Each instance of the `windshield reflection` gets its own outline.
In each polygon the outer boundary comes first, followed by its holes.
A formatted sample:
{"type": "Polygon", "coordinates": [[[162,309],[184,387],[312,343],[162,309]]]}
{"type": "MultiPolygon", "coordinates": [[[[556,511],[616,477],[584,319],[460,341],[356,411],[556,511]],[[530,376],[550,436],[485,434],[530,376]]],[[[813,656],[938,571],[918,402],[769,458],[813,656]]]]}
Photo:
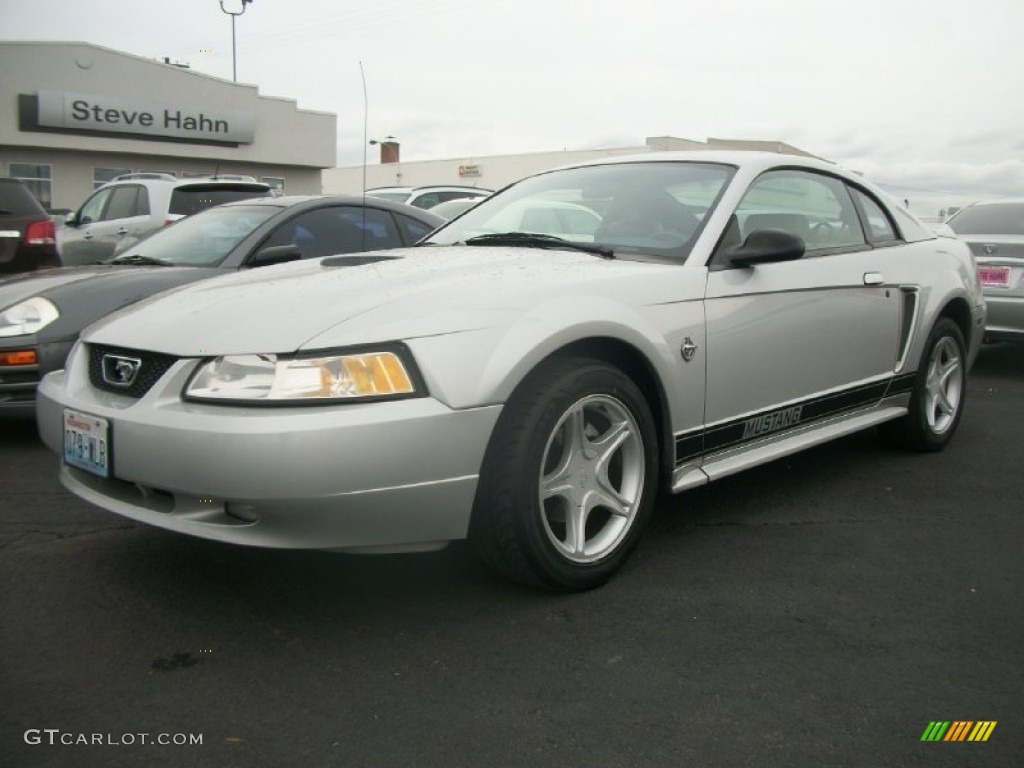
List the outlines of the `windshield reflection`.
{"type": "Polygon", "coordinates": [[[280,208],[269,205],[254,206],[233,206],[210,209],[181,220],[140,241],[107,263],[120,264],[163,264],[171,266],[209,267],[218,265],[236,245],[270,217],[279,212],[280,208]]]}

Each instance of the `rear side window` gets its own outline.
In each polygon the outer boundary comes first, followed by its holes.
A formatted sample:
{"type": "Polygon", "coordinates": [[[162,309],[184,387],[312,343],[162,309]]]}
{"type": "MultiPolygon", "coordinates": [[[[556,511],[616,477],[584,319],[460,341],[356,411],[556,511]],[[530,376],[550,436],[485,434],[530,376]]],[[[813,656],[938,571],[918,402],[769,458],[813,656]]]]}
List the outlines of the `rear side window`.
{"type": "Polygon", "coordinates": [[[176,188],[172,191],[169,209],[170,214],[183,215],[187,216],[217,205],[247,199],[272,196],[270,190],[262,186],[222,185],[191,185],[176,188]]]}
{"type": "Polygon", "coordinates": [[[433,228],[428,225],[402,214],[395,214],[405,234],[407,243],[414,244],[432,232],[433,228]]]}
{"type": "Polygon", "coordinates": [[[24,216],[29,215],[44,215],[45,211],[41,205],[27,188],[20,183],[12,181],[0,181],[0,215],[24,216]]]}
{"type": "Polygon", "coordinates": [[[873,244],[893,243],[899,239],[894,226],[882,208],[871,198],[860,190],[854,188],[852,191],[860,206],[865,216],[867,227],[868,240],[873,244]]]}

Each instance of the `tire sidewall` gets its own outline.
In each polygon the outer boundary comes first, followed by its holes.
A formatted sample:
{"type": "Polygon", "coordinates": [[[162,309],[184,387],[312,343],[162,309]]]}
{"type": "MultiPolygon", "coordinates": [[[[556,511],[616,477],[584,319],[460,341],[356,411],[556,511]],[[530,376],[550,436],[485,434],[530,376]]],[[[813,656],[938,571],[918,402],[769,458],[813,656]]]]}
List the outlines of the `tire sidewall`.
{"type": "Polygon", "coordinates": [[[552,394],[534,413],[521,414],[531,420],[530,438],[520,452],[519,474],[521,481],[516,502],[522,511],[517,517],[517,534],[527,558],[547,585],[577,590],[601,585],[622,565],[635,548],[651,513],[658,482],[657,442],[655,425],[649,407],[639,389],[621,371],[594,360],[573,370],[568,369],[546,384],[552,394]],[[580,564],[566,559],[549,539],[539,498],[539,481],[544,455],[556,426],[569,408],[588,395],[604,395],[614,398],[628,410],[639,428],[645,466],[640,502],[630,528],[611,552],[595,562],[580,564]]]}
{"type": "Polygon", "coordinates": [[[962,332],[957,324],[949,318],[943,317],[936,324],[929,335],[916,380],[909,408],[911,417],[914,436],[921,449],[928,451],[938,451],[945,447],[956,431],[963,413],[965,403],[967,378],[966,373],[967,358],[966,347],[962,332]],[[947,430],[938,434],[929,426],[927,411],[927,382],[933,356],[938,345],[947,338],[952,340],[956,346],[960,357],[960,367],[961,391],[953,421],[947,430]]]}

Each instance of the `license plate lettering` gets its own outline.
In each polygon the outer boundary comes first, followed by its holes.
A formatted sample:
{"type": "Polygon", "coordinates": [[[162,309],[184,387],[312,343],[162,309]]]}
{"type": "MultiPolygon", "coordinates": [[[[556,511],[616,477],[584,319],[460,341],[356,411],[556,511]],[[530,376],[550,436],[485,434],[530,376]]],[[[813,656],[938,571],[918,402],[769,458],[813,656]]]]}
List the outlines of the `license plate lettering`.
{"type": "Polygon", "coordinates": [[[106,419],[72,411],[64,411],[64,460],[67,464],[105,478],[110,477],[110,424],[106,419]]]}
{"type": "Polygon", "coordinates": [[[990,287],[1008,287],[1010,280],[1010,267],[979,267],[978,272],[980,281],[983,286],[990,287]]]}

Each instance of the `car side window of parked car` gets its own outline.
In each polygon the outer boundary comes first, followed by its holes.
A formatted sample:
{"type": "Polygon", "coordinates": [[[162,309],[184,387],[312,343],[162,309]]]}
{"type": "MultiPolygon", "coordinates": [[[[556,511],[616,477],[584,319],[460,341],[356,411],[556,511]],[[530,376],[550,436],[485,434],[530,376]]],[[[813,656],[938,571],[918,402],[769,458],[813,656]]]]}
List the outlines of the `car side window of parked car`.
{"type": "Polygon", "coordinates": [[[137,200],[139,187],[131,185],[114,188],[109,202],[103,214],[103,220],[114,220],[132,217],[137,215],[137,200]]]}
{"type": "Polygon", "coordinates": [[[845,184],[841,181],[826,175],[787,170],[766,172],[752,183],[736,211],[741,239],[745,240],[755,230],[776,229],[801,237],[808,253],[867,246],[857,213],[845,184]]]}
{"type": "Polygon", "coordinates": [[[861,190],[853,189],[853,194],[864,216],[869,241],[874,245],[896,244],[901,241],[894,225],[879,204],[861,190]]]}
{"type": "Polygon", "coordinates": [[[396,218],[405,235],[407,244],[414,244],[432,232],[433,230],[423,223],[402,214],[396,214],[396,218]]]}
{"type": "Polygon", "coordinates": [[[396,226],[387,213],[373,209],[364,209],[347,206],[334,206],[306,212],[297,216],[270,237],[264,246],[294,245],[298,247],[303,259],[315,258],[336,254],[375,250],[403,246],[396,226]]]}
{"type": "Polygon", "coordinates": [[[83,205],[77,218],[78,224],[85,224],[101,220],[105,206],[111,195],[113,189],[107,189],[99,191],[87,200],[83,205]]]}

